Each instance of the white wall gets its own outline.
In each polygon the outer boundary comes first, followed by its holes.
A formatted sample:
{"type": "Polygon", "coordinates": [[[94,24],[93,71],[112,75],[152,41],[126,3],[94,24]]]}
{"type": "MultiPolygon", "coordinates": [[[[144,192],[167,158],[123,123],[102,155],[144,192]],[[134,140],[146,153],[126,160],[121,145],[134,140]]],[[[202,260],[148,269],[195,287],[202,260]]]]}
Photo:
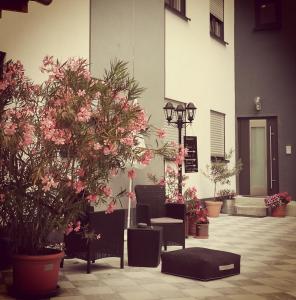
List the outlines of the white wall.
{"type": "Polygon", "coordinates": [[[80,57],[89,58],[89,24],[90,20],[89,13],[89,0],[57,0],[52,2],[48,7],[29,0],[29,13],[23,13],[3,11],[0,21],[0,39],[1,43],[0,50],[7,53],[6,59],[21,60],[25,67],[28,76],[38,83],[43,78],[39,70],[42,60],[45,55],[52,55],[61,60],[65,60],[70,57],[80,57]]]}
{"type": "MultiPolygon", "coordinates": [[[[165,96],[168,98],[185,102],[193,102],[197,108],[197,116],[192,126],[187,128],[187,135],[197,135],[198,149],[199,173],[188,173],[189,177],[188,186],[196,186],[198,190],[198,194],[200,198],[213,197],[213,185],[201,174],[200,169],[205,170],[205,165],[210,163],[210,109],[215,110],[226,114],[225,125],[225,149],[227,153],[230,148],[235,149],[235,107],[234,74],[234,4],[233,0],[224,1],[225,5],[224,10],[224,28],[225,36],[224,38],[228,45],[223,45],[210,37],[209,28],[209,0],[195,1],[197,0],[187,0],[187,17],[192,20],[187,22],[174,14],[170,11],[166,9],[165,16],[165,72],[166,76],[165,91],[165,96]]],[[[233,178],[231,188],[235,190],[235,178],[233,178]]]]}
{"type": "MultiPolygon", "coordinates": [[[[104,70],[109,68],[110,62],[116,58],[127,62],[130,74],[138,81],[140,86],[146,88],[138,100],[140,104],[144,109],[147,116],[152,116],[149,123],[161,128],[164,121],[163,110],[162,112],[164,93],[164,0],[91,0],[91,68],[92,74],[100,77],[104,70]]],[[[140,170],[136,170],[137,175],[134,181],[134,185],[139,184],[147,184],[152,183],[148,180],[147,173],[153,173],[159,177],[163,176],[164,166],[162,157],[157,157],[152,161],[150,165],[140,170]]],[[[123,174],[112,181],[112,188],[116,193],[123,189],[129,190],[129,182],[126,174],[123,174]]],[[[127,207],[127,198],[122,199],[122,206],[127,207]]],[[[152,145],[155,146],[154,138],[150,140],[152,145]]]]}

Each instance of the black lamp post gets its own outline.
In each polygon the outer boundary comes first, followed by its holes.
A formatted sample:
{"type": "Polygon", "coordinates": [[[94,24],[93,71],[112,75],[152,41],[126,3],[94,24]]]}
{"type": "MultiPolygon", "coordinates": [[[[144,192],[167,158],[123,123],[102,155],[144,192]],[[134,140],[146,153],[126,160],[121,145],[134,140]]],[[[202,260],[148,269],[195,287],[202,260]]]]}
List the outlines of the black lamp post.
{"type": "MultiPolygon", "coordinates": [[[[182,143],[181,136],[182,128],[187,124],[191,124],[194,119],[195,115],[196,108],[194,104],[190,102],[184,108],[184,105],[180,104],[175,108],[171,102],[167,102],[164,108],[163,108],[165,113],[166,119],[168,122],[168,124],[174,126],[178,128],[178,138],[179,150],[182,143]]],[[[182,164],[178,164],[178,188],[179,194],[183,195],[182,194],[182,164]]]]}

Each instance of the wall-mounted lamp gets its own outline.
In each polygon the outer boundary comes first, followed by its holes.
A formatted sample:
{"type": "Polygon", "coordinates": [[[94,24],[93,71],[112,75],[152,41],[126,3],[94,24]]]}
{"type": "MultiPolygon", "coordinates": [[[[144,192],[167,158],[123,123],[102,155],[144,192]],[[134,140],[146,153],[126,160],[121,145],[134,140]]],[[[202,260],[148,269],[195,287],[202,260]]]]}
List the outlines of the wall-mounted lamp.
{"type": "Polygon", "coordinates": [[[256,96],[254,100],[255,106],[255,110],[257,111],[261,111],[262,109],[262,102],[261,97],[257,96],[257,98],[256,96]]]}

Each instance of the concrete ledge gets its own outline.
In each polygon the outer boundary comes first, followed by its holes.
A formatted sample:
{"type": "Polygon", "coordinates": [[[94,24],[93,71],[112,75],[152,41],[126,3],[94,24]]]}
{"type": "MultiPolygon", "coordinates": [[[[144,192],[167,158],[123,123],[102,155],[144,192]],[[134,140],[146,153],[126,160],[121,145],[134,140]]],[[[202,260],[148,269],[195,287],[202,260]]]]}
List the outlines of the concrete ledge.
{"type": "Polygon", "coordinates": [[[293,201],[291,202],[287,205],[286,213],[286,216],[292,216],[296,217],[296,201],[293,201]]]}

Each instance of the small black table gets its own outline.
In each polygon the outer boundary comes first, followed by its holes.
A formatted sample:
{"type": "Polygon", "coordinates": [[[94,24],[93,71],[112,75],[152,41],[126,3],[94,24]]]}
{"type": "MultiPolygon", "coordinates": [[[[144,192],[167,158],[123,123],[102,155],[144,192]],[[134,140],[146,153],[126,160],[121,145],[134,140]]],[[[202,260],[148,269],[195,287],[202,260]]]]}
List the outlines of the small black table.
{"type": "Polygon", "coordinates": [[[137,227],[132,227],[128,229],[128,264],[129,266],[150,267],[157,267],[160,262],[160,256],[162,244],[162,227],[156,226],[150,227],[141,228],[137,227]]]}

